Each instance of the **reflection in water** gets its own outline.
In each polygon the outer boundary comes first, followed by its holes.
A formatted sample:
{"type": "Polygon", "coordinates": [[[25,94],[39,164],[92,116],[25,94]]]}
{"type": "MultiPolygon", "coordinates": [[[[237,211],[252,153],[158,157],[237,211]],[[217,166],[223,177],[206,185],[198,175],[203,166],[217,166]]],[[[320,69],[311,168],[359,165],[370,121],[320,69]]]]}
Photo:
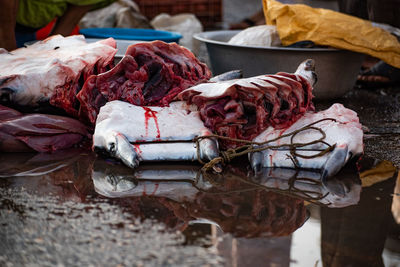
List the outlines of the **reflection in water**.
{"type": "Polygon", "coordinates": [[[40,193],[42,195],[55,195],[63,199],[85,199],[87,195],[93,193],[93,186],[90,178],[96,156],[95,154],[78,149],[69,149],[71,150],[58,151],[50,154],[46,153],[10,153],[0,154],[0,180],[3,183],[16,186],[20,185],[28,191],[40,193]],[[1,178],[14,177],[11,179],[2,180],[1,178]]]}
{"type": "MultiPolygon", "coordinates": [[[[195,233],[201,237],[215,234],[216,229],[237,237],[271,237],[267,239],[252,239],[255,243],[233,238],[229,246],[238,255],[259,241],[264,247],[259,252],[266,255],[272,252],[261,252],[268,247],[273,248],[279,241],[272,242],[274,236],[285,236],[281,241],[286,250],[276,262],[288,260],[288,249],[290,242],[290,234],[301,226],[307,218],[307,207],[304,201],[315,203],[322,208],[322,255],[325,266],[340,266],[348,262],[362,262],[363,257],[379,266],[382,262],[381,257],[384,243],[389,230],[391,197],[386,193],[394,188],[394,179],[385,181],[363,190],[360,203],[356,205],[360,198],[361,184],[354,166],[345,167],[339,175],[328,180],[321,180],[319,173],[286,169],[264,169],[255,176],[248,167],[237,164],[228,166],[221,175],[201,173],[199,165],[143,165],[135,171],[117,163],[95,158],[94,154],[87,154],[77,150],[72,150],[67,153],[47,155],[43,154],[24,154],[1,156],[0,173],[2,177],[15,176],[1,181],[5,183],[22,185],[29,191],[35,191],[41,194],[54,194],[66,200],[87,201],[87,196],[96,197],[112,202],[126,210],[136,218],[151,219],[161,222],[173,230],[180,230],[190,239],[196,240],[196,236],[190,237],[195,233]]],[[[365,165],[362,170],[371,168],[365,165]]]]}
{"type": "MultiPolygon", "coordinates": [[[[194,222],[206,222],[217,225],[225,232],[229,232],[236,236],[254,237],[259,236],[282,236],[290,234],[303,224],[306,218],[306,211],[304,200],[331,207],[340,207],[357,204],[361,188],[357,173],[353,171],[342,171],[343,179],[332,179],[325,181],[321,181],[321,175],[315,172],[286,169],[264,169],[255,176],[246,166],[227,166],[222,174],[202,173],[199,165],[144,165],[133,171],[120,165],[111,164],[97,159],[92,175],[93,183],[96,191],[103,196],[114,198],[125,198],[125,202],[131,201],[139,208],[137,215],[145,218],[150,206],[155,205],[169,211],[170,216],[175,216],[177,220],[168,218],[168,222],[175,221],[181,230],[194,222]],[[146,205],[140,204],[146,201],[146,205]],[[148,204],[153,202],[158,204],[148,204]]],[[[159,220],[166,220],[165,216],[159,216],[159,220]]]]}
{"type": "Polygon", "coordinates": [[[322,236],[321,247],[324,266],[384,266],[382,259],[382,254],[385,244],[386,239],[391,229],[397,229],[396,239],[398,240],[398,235],[399,227],[395,224],[390,210],[392,197],[388,192],[393,190],[395,180],[391,179],[378,184],[372,187],[364,188],[358,205],[339,209],[332,209],[322,208],[321,213],[322,236]]]}
{"type": "MultiPolygon", "coordinates": [[[[160,205],[178,219],[181,231],[193,222],[206,222],[218,225],[225,232],[229,232],[237,236],[273,236],[288,235],[303,224],[306,217],[306,209],[302,200],[263,190],[252,184],[247,184],[239,179],[230,178],[237,175],[232,172],[226,172],[221,176],[203,176],[199,171],[199,166],[182,165],[176,166],[166,165],[141,167],[129,175],[121,175],[120,170],[125,170],[121,166],[107,165],[103,163],[96,164],[92,176],[96,191],[105,196],[112,197],[130,197],[128,201],[141,203],[146,202],[146,206],[139,204],[138,216],[149,217],[145,214],[148,210],[150,200],[161,209],[160,205]]],[[[172,220],[166,217],[158,217],[159,220],[172,220]]]]}
{"type": "MultiPolygon", "coordinates": [[[[183,230],[193,223],[205,223],[217,225],[225,232],[231,233],[235,236],[255,237],[260,236],[282,236],[290,234],[303,224],[307,217],[307,213],[304,200],[324,206],[335,207],[343,207],[358,203],[361,186],[356,172],[350,168],[345,168],[340,174],[340,179],[321,180],[320,174],[316,172],[294,170],[265,168],[255,176],[248,166],[234,165],[227,166],[222,174],[202,173],[199,165],[144,165],[134,171],[118,163],[96,158],[94,154],[87,154],[76,149],[61,153],[47,154],[8,154],[0,163],[1,176],[41,176],[41,180],[33,179],[24,182],[24,187],[35,191],[59,194],[68,199],[74,198],[83,199],[94,190],[102,196],[118,200],[121,205],[130,207],[136,217],[145,218],[154,218],[164,223],[173,229],[183,230]]],[[[18,179],[14,178],[13,182],[18,183],[18,179]]]]}
{"type": "MultiPolygon", "coordinates": [[[[392,216],[396,215],[396,211],[391,212],[391,207],[395,202],[393,195],[396,179],[397,174],[395,169],[391,163],[386,161],[378,161],[371,159],[365,159],[359,164],[360,176],[362,181],[363,189],[358,205],[335,209],[321,208],[321,253],[324,266],[384,266],[382,255],[385,247],[390,247],[396,253],[400,252],[400,244],[399,240],[400,228],[392,216]]],[[[397,266],[398,262],[391,266],[397,266]]]]}

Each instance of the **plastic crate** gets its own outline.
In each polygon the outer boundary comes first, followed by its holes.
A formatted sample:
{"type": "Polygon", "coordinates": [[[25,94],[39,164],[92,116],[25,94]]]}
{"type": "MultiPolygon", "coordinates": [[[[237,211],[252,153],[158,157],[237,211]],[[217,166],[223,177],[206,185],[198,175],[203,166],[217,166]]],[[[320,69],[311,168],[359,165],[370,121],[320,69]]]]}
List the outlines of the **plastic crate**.
{"type": "Polygon", "coordinates": [[[167,13],[171,15],[174,15],[182,13],[191,13],[195,15],[201,22],[205,28],[212,28],[222,21],[222,0],[134,0],[139,5],[141,13],[145,15],[149,20],[161,13],[167,13]]]}

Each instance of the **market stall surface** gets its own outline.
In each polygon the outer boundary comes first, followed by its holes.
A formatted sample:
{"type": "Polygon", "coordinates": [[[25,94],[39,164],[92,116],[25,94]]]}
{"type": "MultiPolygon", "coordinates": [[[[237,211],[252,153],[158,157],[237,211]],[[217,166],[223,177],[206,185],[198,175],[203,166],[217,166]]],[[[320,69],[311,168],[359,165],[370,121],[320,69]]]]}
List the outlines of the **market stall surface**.
{"type": "MultiPolygon", "coordinates": [[[[200,165],[190,164],[174,167],[170,165],[159,166],[145,165],[141,175],[145,177],[145,171],[162,170],[156,175],[168,175],[168,171],[181,171],[187,179],[172,179],[166,184],[159,180],[151,181],[134,178],[131,170],[117,163],[98,158],[94,154],[80,151],[63,152],[60,156],[45,157],[35,154],[1,154],[0,169],[0,266],[250,266],[372,266],[395,266],[400,263],[400,227],[395,221],[400,219],[399,184],[396,167],[400,166],[400,124],[400,88],[373,89],[355,89],[337,101],[356,111],[365,127],[365,154],[357,166],[353,162],[328,183],[313,179],[304,187],[304,181],[293,176],[275,180],[249,179],[246,166],[240,161],[231,164],[222,176],[201,176],[203,183],[198,182],[200,165]],[[339,197],[337,204],[329,198],[332,193],[339,197]]],[[[332,104],[316,102],[317,111],[332,104]]]]}

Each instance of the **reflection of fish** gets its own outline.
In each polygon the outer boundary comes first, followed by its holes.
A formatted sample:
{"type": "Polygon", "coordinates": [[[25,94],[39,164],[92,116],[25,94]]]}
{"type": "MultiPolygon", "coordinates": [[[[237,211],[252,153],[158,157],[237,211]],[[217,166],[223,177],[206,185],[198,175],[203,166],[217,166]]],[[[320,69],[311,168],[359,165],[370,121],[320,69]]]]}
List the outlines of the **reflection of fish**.
{"type": "MultiPolygon", "coordinates": [[[[235,172],[222,175],[213,174],[202,176],[199,172],[200,166],[180,165],[141,165],[135,171],[119,166],[115,166],[101,161],[94,165],[94,171],[92,175],[93,183],[97,192],[103,196],[117,198],[124,198],[124,202],[132,202],[141,213],[140,216],[152,216],[152,212],[148,207],[156,206],[158,210],[163,207],[173,211],[173,216],[188,223],[206,222],[218,225],[225,232],[229,232],[236,236],[256,237],[261,236],[279,236],[288,235],[302,225],[307,217],[303,200],[289,197],[254,186],[249,186],[249,182],[244,175],[245,183],[238,179],[232,179],[228,177],[239,176],[242,172],[235,172]],[[137,204],[143,200],[146,204],[144,210],[137,204]],[[132,174],[126,175],[128,169],[132,174]]],[[[166,212],[160,212],[164,215],[158,219],[168,222],[177,220],[165,216],[166,212]]]]}
{"type": "Polygon", "coordinates": [[[361,183],[357,172],[350,170],[350,172],[342,172],[340,176],[329,179],[322,179],[321,173],[312,171],[291,169],[287,168],[262,168],[256,175],[251,178],[254,182],[268,188],[272,188],[282,190],[282,193],[293,195],[314,203],[318,203],[333,208],[347,207],[348,206],[357,204],[359,202],[361,190],[361,183]]]}
{"type": "Polygon", "coordinates": [[[322,171],[323,177],[328,177],[336,174],[350,159],[363,153],[363,132],[356,113],[340,104],[334,104],[329,109],[315,113],[311,111],[307,113],[292,125],[288,128],[279,130],[270,127],[253,140],[257,142],[262,142],[281,137],[283,137],[266,145],[271,146],[276,146],[278,147],[250,154],[250,159],[253,169],[256,171],[262,167],[279,167],[294,168],[317,169],[322,171]],[[294,132],[299,129],[316,122],[317,123],[299,132],[294,132]],[[314,157],[314,156],[327,149],[327,153],[314,157]],[[285,136],[285,134],[296,133],[292,135],[285,136]],[[320,139],[321,141],[314,143],[313,142],[320,139]],[[332,152],[328,152],[331,148],[332,152]]]}
{"type": "Polygon", "coordinates": [[[59,151],[51,153],[4,153],[0,154],[0,177],[31,176],[40,176],[48,174],[70,165],[83,157],[87,158],[88,156],[87,152],[79,149],[69,149],[67,150],[59,151]]]}
{"type": "Polygon", "coordinates": [[[201,159],[206,160],[210,160],[219,155],[217,142],[209,138],[200,141],[198,151],[193,139],[198,136],[206,136],[212,134],[203,124],[199,116],[198,111],[192,109],[183,102],[174,102],[168,107],[141,107],[120,101],[111,101],[101,108],[96,124],[95,132],[93,138],[93,146],[96,151],[105,151],[114,157],[119,159],[131,168],[135,168],[140,161],[160,161],[164,160],[177,161],[193,161],[198,159],[198,153],[201,159]]]}
{"type": "Polygon", "coordinates": [[[130,169],[127,173],[126,167],[107,164],[101,161],[95,164],[92,176],[93,183],[97,192],[102,195],[110,198],[150,196],[165,197],[178,201],[185,199],[193,199],[200,189],[206,190],[213,186],[209,182],[205,181],[199,173],[200,166],[196,165],[148,165],[141,166],[133,172],[130,169]]]}

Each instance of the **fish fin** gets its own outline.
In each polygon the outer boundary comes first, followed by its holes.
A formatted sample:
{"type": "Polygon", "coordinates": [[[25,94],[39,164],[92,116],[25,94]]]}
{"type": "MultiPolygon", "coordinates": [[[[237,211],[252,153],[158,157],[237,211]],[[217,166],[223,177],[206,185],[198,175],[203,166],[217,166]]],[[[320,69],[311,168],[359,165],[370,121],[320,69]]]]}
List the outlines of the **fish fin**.
{"type": "Polygon", "coordinates": [[[249,155],[251,166],[252,168],[254,173],[259,173],[261,171],[262,167],[262,160],[263,156],[262,152],[256,152],[249,154],[249,155]]]}
{"type": "Polygon", "coordinates": [[[217,140],[209,138],[205,138],[199,141],[200,156],[202,160],[205,160],[210,161],[215,158],[219,156],[219,152],[217,140]]]}
{"type": "Polygon", "coordinates": [[[324,179],[332,176],[336,174],[346,163],[348,152],[348,144],[344,144],[339,146],[337,144],[335,148],[331,153],[331,154],[325,163],[322,169],[322,179],[324,179]]]}

